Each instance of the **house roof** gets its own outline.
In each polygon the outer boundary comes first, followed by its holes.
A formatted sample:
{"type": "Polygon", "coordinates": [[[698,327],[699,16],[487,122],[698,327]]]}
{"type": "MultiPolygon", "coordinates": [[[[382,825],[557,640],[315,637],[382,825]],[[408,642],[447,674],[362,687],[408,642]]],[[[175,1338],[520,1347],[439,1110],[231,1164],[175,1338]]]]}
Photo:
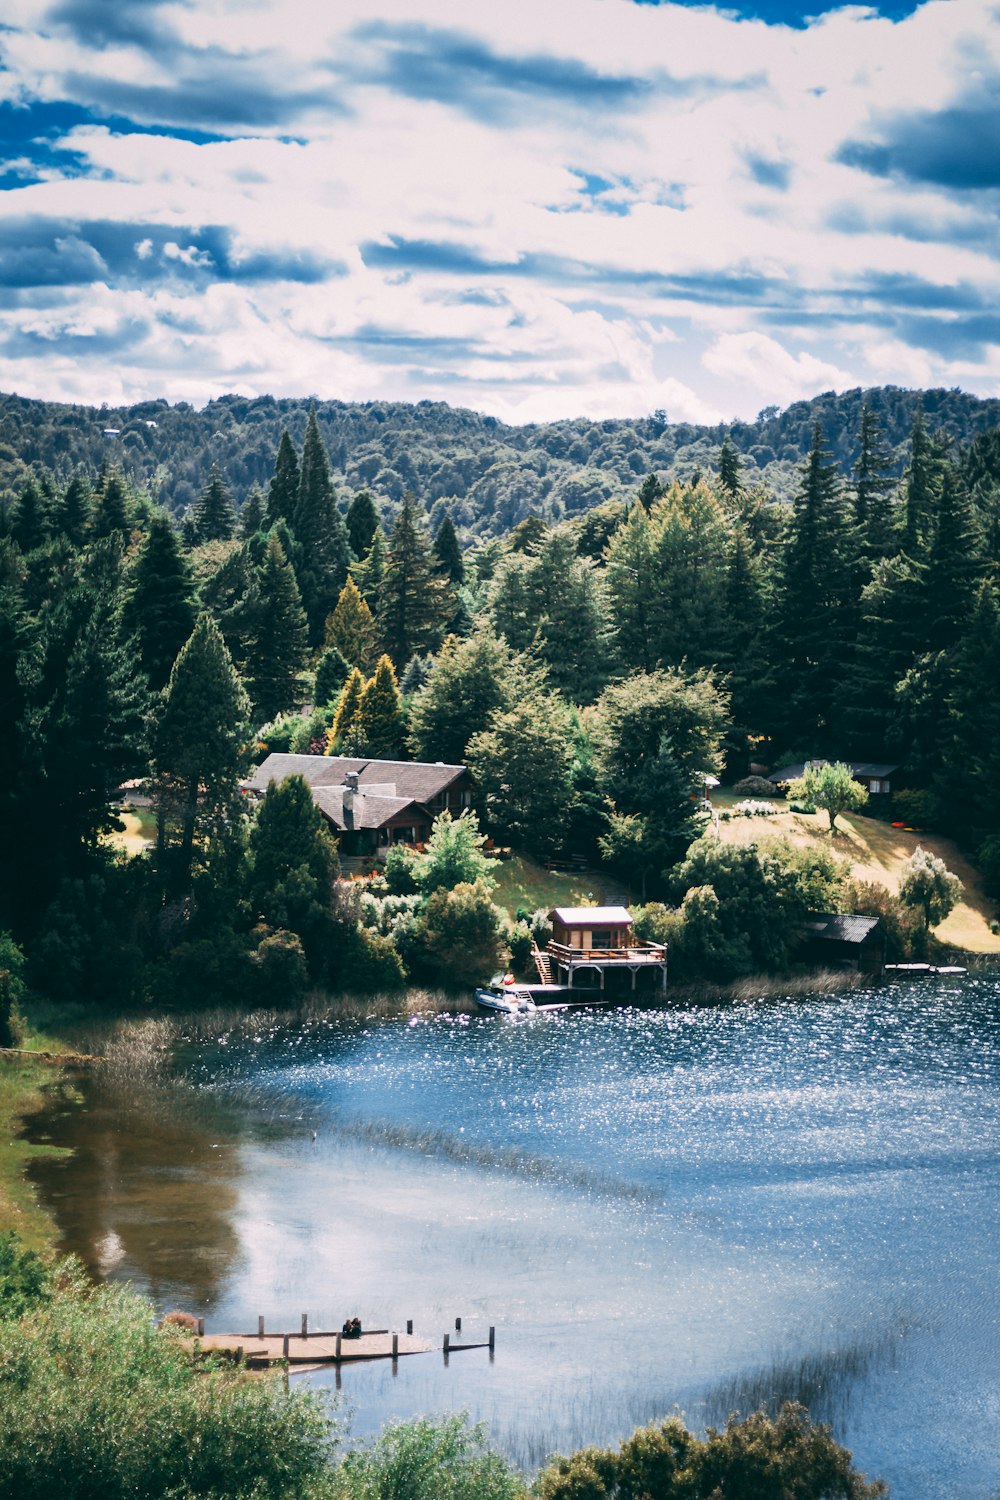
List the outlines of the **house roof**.
{"type": "MultiPolygon", "coordinates": [[[[854,776],[875,779],[887,778],[900,769],[899,763],[879,763],[855,761],[846,761],[854,776]]],[[[767,779],[774,784],[792,781],[802,776],[805,770],[805,763],[797,762],[783,767],[770,774],[767,779]]]]}
{"type": "Polygon", "coordinates": [[[314,789],[323,786],[342,787],[347,773],[357,772],[360,790],[369,787],[392,788],[391,795],[427,803],[444,791],[467,770],[461,765],[274,753],[268,756],[245,784],[251,790],[263,792],[270,783],[300,773],[314,789]]]}
{"type": "Polygon", "coordinates": [[[432,814],[414,799],[381,794],[369,794],[363,791],[348,796],[345,806],[345,786],[314,786],[312,790],[314,802],[321,812],[339,829],[345,832],[363,829],[378,829],[398,814],[412,807],[428,824],[432,821],[432,814]]]}
{"type": "Polygon", "coordinates": [[[610,906],[602,907],[595,906],[578,908],[555,908],[549,913],[550,919],[556,919],[565,927],[582,927],[631,925],[632,919],[630,911],[623,906],[610,906]]]}
{"type": "Polygon", "coordinates": [[[806,925],[809,934],[816,939],[843,942],[860,946],[879,925],[879,918],[857,914],[832,914],[814,913],[809,915],[806,925]]]}

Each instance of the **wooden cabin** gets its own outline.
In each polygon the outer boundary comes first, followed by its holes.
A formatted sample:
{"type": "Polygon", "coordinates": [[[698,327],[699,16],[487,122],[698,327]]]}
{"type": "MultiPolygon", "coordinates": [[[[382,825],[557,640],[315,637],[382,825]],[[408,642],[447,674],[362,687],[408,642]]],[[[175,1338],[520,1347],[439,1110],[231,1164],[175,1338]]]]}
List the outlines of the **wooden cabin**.
{"type": "Polygon", "coordinates": [[[548,914],[553,932],[544,954],[536,954],[536,964],[543,982],[553,982],[573,988],[595,989],[605,992],[639,992],[666,989],[667,958],[665,945],[636,941],[630,910],[620,906],[593,907],[555,908],[548,914]]]}
{"type": "Polygon", "coordinates": [[[881,975],[885,967],[886,947],[886,934],[878,917],[851,914],[811,913],[806,921],[806,950],[810,960],[825,967],[881,975]]]}

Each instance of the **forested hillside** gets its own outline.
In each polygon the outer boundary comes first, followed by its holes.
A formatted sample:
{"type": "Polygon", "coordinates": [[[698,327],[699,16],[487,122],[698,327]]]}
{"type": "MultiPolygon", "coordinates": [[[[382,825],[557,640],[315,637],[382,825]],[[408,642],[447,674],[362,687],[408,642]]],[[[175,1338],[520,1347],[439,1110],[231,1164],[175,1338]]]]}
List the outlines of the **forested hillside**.
{"type": "MultiPolygon", "coordinates": [[[[609,498],[628,497],[651,470],[684,480],[713,471],[719,446],[726,435],[743,460],[746,483],[763,485],[769,494],[789,500],[797,483],[796,468],[810,448],[814,420],[821,420],[826,444],[845,473],[857,462],[861,405],[865,399],[885,432],[890,474],[901,474],[917,404],[922,403],[928,426],[960,445],[1000,421],[1000,403],[952,390],[918,392],[886,387],[800,401],[782,412],[767,406],[755,422],[706,427],[670,422],[665,412],[634,420],[574,421],[513,427],[478,413],[427,402],[417,404],[317,402],[317,418],[343,504],[356,489],[369,489],[380,502],[396,502],[410,489],[431,510],[433,523],[446,508],[459,529],[472,535],[500,535],[530,514],[551,521],[576,515],[609,498]]],[[[226,396],[200,409],[153,400],[126,408],[72,406],[0,396],[0,504],[17,492],[26,467],[42,466],[65,484],[78,467],[92,475],[113,462],[171,512],[181,515],[196,499],[216,466],[240,505],[255,484],[267,488],[282,429],[301,445],[310,401],[226,396]]]]}
{"type": "MultiPolygon", "coordinates": [[[[211,467],[180,522],[135,476],[109,460],[95,473],[43,458],[27,437],[16,455],[22,477],[0,523],[0,846],[16,853],[0,867],[0,923],[25,945],[34,985],[62,998],[265,997],[271,992],[471,980],[530,944],[530,929],[496,911],[476,825],[443,822],[422,856],[398,850],[368,887],[336,884],[337,849],[303,779],[272,785],[258,808],[240,795],[241,776],[270,751],[465,764],[472,770],[482,828],[498,843],[538,857],[602,863],[676,907],[648,919],[671,944],[673,973],[718,978],[787,967],[808,909],[875,910],[911,950],[927,943],[930,919],[913,930],[889,892],[848,886],[837,861],[707,839],[697,802],[708,774],[738,781],[755,764],[815,758],[892,762],[906,820],[949,831],[976,859],[995,895],[1000,887],[1000,428],[955,442],[940,420],[989,416],[985,402],[900,396],[884,426],[877,405],[855,401],[857,432],[834,435],[849,457],[838,464],[815,412],[796,465],[788,503],[777,502],[729,431],[700,437],[698,473],[659,464],[603,500],[556,512],[552,501],[486,512],[482,535],[461,524],[461,508],[423,490],[419,474],[392,505],[365,489],[339,495],[319,414],[271,403],[256,442],[261,477],[239,507],[222,463],[211,467]],[[125,862],[108,845],[116,789],[124,778],[146,778],[157,823],[153,857],[125,862]],[[905,408],[912,415],[901,453],[898,436],[905,408]]],[[[634,441],[635,423],[522,430],[506,437],[569,443],[634,441]]],[[[397,472],[407,456],[457,414],[412,407],[392,441],[397,472]]],[[[171,459],[170,421],[198,426],[206,414],[150,408],[145,440],[171,459]]],[[[0,1032],[18,965],[10,949],[0,963],[0,1032]]],[[[467,415],[463,452],[487,445],[488,423],[467,415]]]]}

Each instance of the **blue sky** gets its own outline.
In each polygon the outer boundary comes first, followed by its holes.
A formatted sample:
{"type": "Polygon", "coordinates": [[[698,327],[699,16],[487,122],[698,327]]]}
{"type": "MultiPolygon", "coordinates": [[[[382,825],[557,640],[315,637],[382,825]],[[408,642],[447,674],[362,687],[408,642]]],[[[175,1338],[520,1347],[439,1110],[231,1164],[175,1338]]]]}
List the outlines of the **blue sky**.
{"type": "Polygon", "coordinates": [[[518,421],[645,414],[662,406],[673,420],[724,420],[825,390],[872,384],[943,385],[1000,395],[1000,0],[798,6],[767,0],[718,7],[633,0],[392,0],[52,0],[6,0],[0,41],[0,390],[110,405],[159,395],[197,403],[229,391],[346,399],[442,399],[518,421]]]}

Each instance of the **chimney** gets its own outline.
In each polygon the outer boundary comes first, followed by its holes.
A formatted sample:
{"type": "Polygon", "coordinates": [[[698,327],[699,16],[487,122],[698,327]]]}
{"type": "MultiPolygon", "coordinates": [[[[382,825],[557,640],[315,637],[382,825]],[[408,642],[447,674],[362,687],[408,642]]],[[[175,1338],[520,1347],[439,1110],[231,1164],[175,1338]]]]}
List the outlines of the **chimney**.
{"type": "Polygon", "coordinates": [[[359,773],[355,771],[349,771],[345,773],[344,784],[343,803],[346,810],[353,807],[355,796],[359,790],[359,773]]]}

